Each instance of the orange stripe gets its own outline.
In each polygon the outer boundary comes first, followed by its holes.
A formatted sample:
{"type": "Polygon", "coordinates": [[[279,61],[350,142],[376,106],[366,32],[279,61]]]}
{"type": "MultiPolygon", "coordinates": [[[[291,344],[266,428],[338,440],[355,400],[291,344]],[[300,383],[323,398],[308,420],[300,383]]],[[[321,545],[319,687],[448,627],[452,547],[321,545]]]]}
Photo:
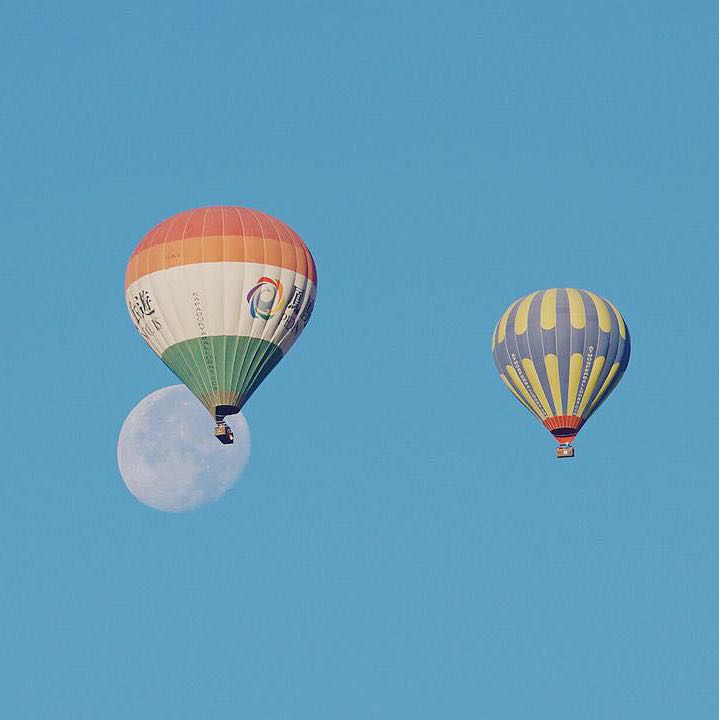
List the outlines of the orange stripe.
{"type": "Polygon", "coordinates": [[[136,253],[151,245],[160,244],[191,237],[218,236],[226,235],[253,236],[275,240],[291,238],[301,241],[298,235],[284,223],[269,215],[253,209],[231,206],[219,206],[194,209],[176,214],[158,224],[145,236],[136,249],[136,253]]]}
{"type": "Polygon", "coordinates": [[[551,432],[560,428],[570,428],[578,432],[584,423],[584,418],[581,418],[576,415],[554,415],[551,417],[546,418],[543,422],[544,427],[551,432]]]}
{"type": "Polygon", "coordinates": [[[568,416],[553,416],[548,418],[543,421],[544,425],[548,429],[552,430],[560,428],[570,428],[578,430],[584,424],[584,419],[578,416],[568,416]]]}
{"type": "Polygon", "coordinates": [[[213,207],[182,212],[164,221],[151,230],[136,247],[127,266],[125,287],[147,274],[179,265],[206,262],[235,261],[274,265],[303,274],[316,284],[317,280],[316,267],[310,252],[300,237],[284,223],[258,211],[233,207],[213,207]]]}
{"type": "Polygon", "coordinates": [[[576,416],[553,416],[546,418],[543,422],[544,426],[551,432],[561,428],[569,428],[577,431],[572,435],[564,436],[555,438],[559,444],[572,443],[585,421],[583,418],[576,416]]]}

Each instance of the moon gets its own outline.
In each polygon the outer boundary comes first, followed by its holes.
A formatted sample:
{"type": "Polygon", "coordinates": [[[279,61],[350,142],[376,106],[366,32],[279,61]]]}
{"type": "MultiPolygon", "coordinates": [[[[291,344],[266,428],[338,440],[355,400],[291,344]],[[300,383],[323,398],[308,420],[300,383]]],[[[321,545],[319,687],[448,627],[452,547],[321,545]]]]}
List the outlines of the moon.
{"type": "Polygon", "coordinates": [[[205,409],[184,385],[176,385],[157,390],[140,401],[127,417],[120,431],[117,449],[118,464],[124,483],[137,500],[157,510],[176,513],[189,511],[219,498],[235,484],[248,462],[251,444],[249,427],[242,413],[229,417],[228,422],[234,431],[235,441],[233,445],[223,445],[214,436],[214,422],[205,409]]]}

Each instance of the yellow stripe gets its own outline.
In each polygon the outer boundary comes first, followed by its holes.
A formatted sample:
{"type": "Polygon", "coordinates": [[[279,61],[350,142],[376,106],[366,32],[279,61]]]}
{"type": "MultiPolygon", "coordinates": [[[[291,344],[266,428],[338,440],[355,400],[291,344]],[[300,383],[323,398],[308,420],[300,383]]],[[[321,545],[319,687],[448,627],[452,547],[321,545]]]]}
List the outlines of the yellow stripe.
{"type": "Polygon", "coordinates": [[[599,327],[604,332],[610,332],[611,328],[611,323],[609,311],[603,299],[591,292],[586,291],[592,300],[594,304],[598,314],[599,327]]]}
{"type": "Polygon", "coordinates": [[[533,411],[541,420],[541,413],[536,410],[536,405],[531,396],[522,382],[517,372],[513,366],[507,364],[506,368],[509,378],[515,387],[523,396],[529,409],[533,411]]]}
{"type": "Polygon", "coordinates": [[[496,344],[496,338],[498,326],[495,326],[494,330],[492,334],[492,351],[494,351],[496,344]]]}
{"type": "Polygon", "coordinates": [[[613,365],[608,375],[589,408],[590,413],[602,398],[615,376],[620,366],[619,362],[613,363],[613,365]]]}
{"type": "Polygon", "coordinates": [[[598,356],[595,360],[587,382],[582,400],[577,411],[577,415],[581,417],[588,402],[596,386],[600,374],[603,368],[606,358],[602,356],[598,356]]]}
{"type": "Polygon", "coordinates": [[[562,409],[561,392],[558,358],[556,354],[547,354],[545,357],[545,366],[551,390],[554,405],[555,415],[563,415],[562,409]]]}
{"type": "Polygon", "coordinates": [[[507,378],[504,374],[500,374],[500,377],[505,384],[515,397],[531,412],[536,415],[536,411],[533,410],[519,394],[514,388],[507,378]]]}
{"type": "Polygon", "coordinates": [[[532,387],[543,406],[544,412],[548,415],[552,414],[550,405],[547,399],[546,395],[542,386],[534,364],[531,359],[523,359],[522,362],[527,377],[532,387]]]}
{"type": "Polygon", "coordinates": [[[614,305],[610,302],[609,304],[611,307],[617,319],[619,327],[620,334],[622,339],[626,339],[626,330],[625,323],[623,318],[614,305]]]}
{"type": "Polygon", "coordinates": [[[580,353],[572,353],[570,360],[568,397],[565,415],[572,415],[582,371],[583,361],[583,355],[580,353]]]}
{"type": "Polygon", "coordinates": [[[579,292],[575,289],[568,288],[566,291],[568,295],[570,310],[570,317],[571,325],[576,329],[581,329],[585,327],[586,321],[585,310],[582,298],[579,292]]]}
{"type": "Polygon", "coordinates": [[[517,300],[509,306],[501,318],[499,324],[498,329],[498,333],[497,342],[500,343],[504,341],[506,333],[506,327],[508,318],[511,312],[514,307],[519,301],[517,300]]]}
{"type": "Polygon", "coordinates": [[[528,314],[532,301],[538,292],[534,292],[523,299],[517,311],[515,318],[515,334],[520,335],[527,331],[528,323],[528,314]]]}
{"type": "Polygon", "coordinates": [[[556,324],[556,303],[557,289],[548,289],[545,293],[542,299],[541,306],[541,325],[544,330],[550,330],[554,328],[556,324]]]}

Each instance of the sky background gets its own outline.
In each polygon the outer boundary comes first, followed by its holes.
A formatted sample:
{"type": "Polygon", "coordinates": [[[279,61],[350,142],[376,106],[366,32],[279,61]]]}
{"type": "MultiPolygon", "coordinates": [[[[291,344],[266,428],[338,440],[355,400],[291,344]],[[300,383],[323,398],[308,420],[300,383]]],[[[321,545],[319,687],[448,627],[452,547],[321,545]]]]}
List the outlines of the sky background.
{"type": "Polygon", "coordinates": [[[719,8],[713,3],[307,2],[12,3],[3,9],[0,91],[3,316],[0,522],[0,715],[21,718],[482,718],[615,719],[715,718],[719,709],[716,423],[712,366],[716,361],[719,8]],[[185,515],[164,515],[138,504],[122,484],[116,462],[116,438],[126,414],[149,392],[177,381],[137,335],[123,303],[124,267],[135,244],[157,221],[186,208],[221,203],[254,207],[282,218],[303,236],[317,260],[320,292],[311,324],[292,351],[245,407],[254,448],[245,476],[221,501],[185,515]],[[553,440],[511,397],[497,377],[490,351],[490,333],[507,304],[529,291],[552,286],[588,287],[615,302],[632,329],[633,356],[622,384],[580,435],[574,461],[556,461],[553,440]],[[278,415],[291,396],[295,411],[278,415]]]}

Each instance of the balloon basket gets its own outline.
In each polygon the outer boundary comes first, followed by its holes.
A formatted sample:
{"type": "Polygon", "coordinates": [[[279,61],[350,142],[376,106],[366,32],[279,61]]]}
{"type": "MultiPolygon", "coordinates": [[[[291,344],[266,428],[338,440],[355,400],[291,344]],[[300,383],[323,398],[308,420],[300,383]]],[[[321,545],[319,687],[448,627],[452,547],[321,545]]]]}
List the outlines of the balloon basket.
{"type": "Polygon", "coordinates": [[[570,445],[560,445],[556,451],[556,456],[558,459],[574,457],[574,448],[570,445]]]}
{"type": "Polygon", "coordinates": [[[223,422],[219,422],[215,429],[215,435],[219,441],[223,444],[233,444],[234,440],[234,435],[231,428],[227,424],[223,422]]]}

